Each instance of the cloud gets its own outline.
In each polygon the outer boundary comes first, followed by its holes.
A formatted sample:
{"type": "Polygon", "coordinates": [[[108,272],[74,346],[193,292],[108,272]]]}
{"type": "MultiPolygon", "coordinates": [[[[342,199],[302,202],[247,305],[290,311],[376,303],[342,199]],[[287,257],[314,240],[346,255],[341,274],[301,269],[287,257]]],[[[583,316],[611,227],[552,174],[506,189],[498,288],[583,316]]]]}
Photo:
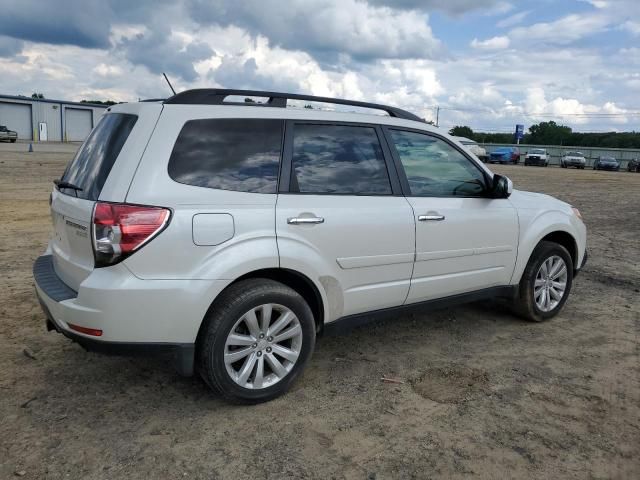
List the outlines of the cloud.
{"type": "Polygon", "coordinates": [[[588,36],[605,31],[610,27],[611,17],[597,13],[592,14],[571,14],[551,22],[543,22],[524,27],[517,27],[509,32],[509,37],[513,40],[520,42],[532,43],[537,42],[552,45],[562,45],[569,44],[588,36]]]}
{"type": "Polygon", "coordinates": [[[25,42],[6,36],[0,35],[0,57],[12,57],[22,51],[25,42]]]}
{"type": "Polygon", "coordinates": [[[198,76],[193,64],[212,57],[215,53],[208,44],[197,41],[185,41],[185,38],[173,34],[167,27],[157,27],[151,31],[138,33],[131,37],[122,37],[116,41],[115,50],[123,52],[126,58],[132,63],[146,66],[151,72],[159,74],[164,72],[178,76],[187,81],[194,81],[198,76]]]}
{"type": "Polygon", "coordinates": [[[317,58],[335,61],[340,53],[360,61],[371,61],[377,58],[435,58],[442,52],[441,42],[435,38],[428,24],[428,15],[409,11],[397,10],[384,6],[373,6],[358,0],[291,0],[284,9],[280,1],[274,0],[250,0],[232,3],[207,0],[189,0],[188,7],[192,20],[201,25],[234,25],[242,28],[254,35],[263,35],[274,45],[288,49],[305,51],[317,58]]]}
{"type": "Polygon", "coordinates": [[[496,36],[483,41],[479,41],[479,40],[475,38],[470,43],[471,47],[478,49],[493,50],[501,49],[505,49],[509,47],[510,41],[508,37],[504,36],[496,36]]]}
{"type": "Polygon", "coordinates": [[[0,31],[5,35],[18,39],[53,44],[66,45],[75,45],[88,48],[104,48],[108,46],[110,10],[106,2],[89,2],[81,0],[67,0],[63,2],[28,0],[4,0],[0,9],[0,31]]]}
{"type": "Polygon", "coordinates": [[[531,10],[526,10],[512,15],[504,19],[497,22],[496,26],[500,28],[506,28],[514,26],[522,22],[531,12],[531,10]]]}
{"type": "Polygon", "coordinates": [[[439,10],[450,14],[459,15],[476,10],[496,9],[504,9],[507,2],[500,0],[450,0],[446,1],[436,0],[372,0],[371,4],[390,7],[398,9],[426,11],[439,10]]]}
{"type": "Polygon", "coordinates": [[[640,22],[638,21],[627,20],[619,27],[634,36],[640,36],[640,22]]]}

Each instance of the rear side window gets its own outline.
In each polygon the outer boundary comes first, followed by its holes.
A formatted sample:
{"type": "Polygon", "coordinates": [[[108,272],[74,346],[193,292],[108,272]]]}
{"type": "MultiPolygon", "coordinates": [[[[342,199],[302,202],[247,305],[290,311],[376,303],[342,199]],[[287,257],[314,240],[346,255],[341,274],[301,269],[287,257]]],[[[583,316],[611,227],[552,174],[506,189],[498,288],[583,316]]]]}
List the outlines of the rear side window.
{"type": "Polygon", "coordinates": [[[188,121],[181,130],[170,157],[168,171],[171,178],[180,183],[208,188],[259,193],[276,193],[282,141],[283,121],[268,119],[200,119],[188,121]]]}
{"type": "Polygon", "coordinates": [[[62,181],[70,183],[82,189],[77,191],[69,189],[59,189],[64,193],[88,200],[97,200],[108,176],[121,150],[136,122],[138,117],[131,114],[113,113],[104,115],[76,154],[74,158],[67,167],[61,179],[62,181]]]}
{"type": "Polygon", "coordinates": [[[292,174],[290,189],[292,192],[326,194],[381,195],[391,194],[391,186],[379,140],[374,128],[370,127],[334,125],[295,124],[293,139],[292,174]]]}

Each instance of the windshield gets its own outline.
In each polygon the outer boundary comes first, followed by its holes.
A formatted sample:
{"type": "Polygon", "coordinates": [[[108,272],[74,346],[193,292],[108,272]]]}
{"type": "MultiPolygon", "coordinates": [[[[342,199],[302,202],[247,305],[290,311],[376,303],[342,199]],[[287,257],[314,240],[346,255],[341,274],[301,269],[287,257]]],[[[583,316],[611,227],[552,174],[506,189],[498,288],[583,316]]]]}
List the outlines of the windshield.
{"type": "Polygon", "coordinates": [[[535,154],[545,154],[545,150],[541,149],[533,149],[528,153],[535,154]]]}
{"type": "Polygon", "coordinates": [[[601,157],[600,161],[603,162],[616,162],[616,159],[612,157],[601,157]]]}
{"type": "Polygon", "coordinates": [[[574,157],[583,157],[583,154],[580,152],[569,152],[565,155],[569,156],[574,157]]]}
{"type": "MultiPolygon", "coordinates": [[[[115,113],[103,116],[98,124],[81,147],[63,174],[61,180],[76,186],[83,190],[73,190],[73,195],[88,200],[97,200],[114,163],[137,120],[137,115],[115,113]]],[[[63,193],[71,192],[71,189],[60,188],[63,193]]]]}

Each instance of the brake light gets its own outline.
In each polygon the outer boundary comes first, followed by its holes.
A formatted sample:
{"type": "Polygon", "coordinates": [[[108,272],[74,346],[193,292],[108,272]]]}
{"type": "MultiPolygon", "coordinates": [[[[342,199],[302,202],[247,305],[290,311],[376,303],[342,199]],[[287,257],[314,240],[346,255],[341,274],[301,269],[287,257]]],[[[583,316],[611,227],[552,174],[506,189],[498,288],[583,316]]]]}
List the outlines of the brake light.
{"type": "Polygon", "coordinates": [[[123,260],[148,242],[163,230],[168,223],[170,216],[170,210],[162,207],[141,206],[135,205],[98,202],[94,208],[93,219],[93,243],[95,263],[96,268],[115,264],[123,260]]]}

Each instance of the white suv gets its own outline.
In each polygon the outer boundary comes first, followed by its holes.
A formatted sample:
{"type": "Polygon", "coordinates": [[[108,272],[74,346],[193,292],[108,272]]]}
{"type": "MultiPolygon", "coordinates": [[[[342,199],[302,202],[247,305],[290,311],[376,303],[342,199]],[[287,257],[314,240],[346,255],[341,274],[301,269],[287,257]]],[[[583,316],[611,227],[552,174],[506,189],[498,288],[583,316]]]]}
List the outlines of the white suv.
{"type": "Polygon", "coordinates": [[[50,198],[54,232],[46,252],[33,265],[37,293],[47,317],[47,325],[89,349],[107,352],[172,351],[181,374],[199,373],[211,387],[230,400],[254,404],[283,394],[300,373],[313,352],[316,336],[329,326],[357,323],[378,313],[399,312],[399,308],[439,306],[499,296],[508,298],[523,317],[537,322],[557,315],[568,297],[574,276],[586,260],[586,229],[576,208],[546,195],[514,191],[509,180],[490,171],[458,143],[410,113],[392,107],[344,100],[267,92],[202,89],[182,92],[167,100],[110,106],[57,183],[50,198]],[[286,107],[289,99],[373,108],[387,112],[386,116],[286,107]],[[266,97],[265,103],[240,103],[227,100],[236,95],[266,97]]]}

